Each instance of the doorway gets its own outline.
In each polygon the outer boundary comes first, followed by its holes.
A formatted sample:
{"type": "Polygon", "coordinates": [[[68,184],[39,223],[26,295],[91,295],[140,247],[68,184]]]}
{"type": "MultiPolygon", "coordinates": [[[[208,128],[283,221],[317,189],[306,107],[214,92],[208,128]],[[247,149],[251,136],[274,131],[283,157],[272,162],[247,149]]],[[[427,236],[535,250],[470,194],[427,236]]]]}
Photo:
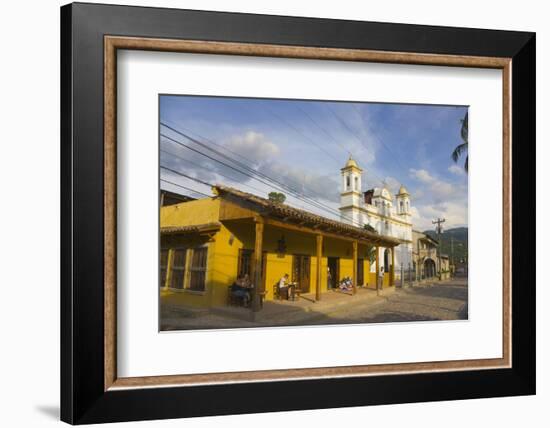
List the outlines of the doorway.
{"type": "Polygon", "coordinates": [[[310,270],[311,260],[310,256],[306,255],[293,255],[293,281],[297,284],[297,288],[303,293],[308,293],[310,289],[310,270]]]}
{"type": "Polygon", "coordinates": [[[435,263],[432,259],[429,258],[425,260],[424,265],[424,273],[425,278],[431,278],[435,276],[436,272],[436,268],[435,263]]]}
{"type": "Polygon", "coordinates": [[[339,258],[335,257],[328,257],[327,260],[328,271],[327,274],[327,285],[329,289],[337,288],[339,279],[339,258]]]}
{"type": "MultiPolygon", "coordinates": [[[[237,273],[237,278],[241,278],[245,275],[248,275],[251,280],[253,280],[252,275],[252,271],[253,255],[254,251],[250,249],[240,249],[239,251],[237,273]]],[[[260,283],[260,289],[261,291],[265,290],[266,273],[267,261],[267,251],[262,251],[260,283]]]]}
{"type": "Polygon", "coordinates": [[[357,261],[357,286],[363,286],[364,284],[364,259],[362,258],[358,258],[357,261]]]}

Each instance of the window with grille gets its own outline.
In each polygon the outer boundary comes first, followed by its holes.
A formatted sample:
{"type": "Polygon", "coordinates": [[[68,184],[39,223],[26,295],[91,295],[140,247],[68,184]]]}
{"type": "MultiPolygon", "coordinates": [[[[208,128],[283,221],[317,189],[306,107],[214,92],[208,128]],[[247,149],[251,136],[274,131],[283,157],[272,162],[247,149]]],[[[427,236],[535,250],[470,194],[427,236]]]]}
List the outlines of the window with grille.
{"type": "Polygon", "coordinates": [[[197,291],[204,291],[205,289],[206,266],[207,256],[207,248],[204,247],[200,248],[194,248],[192,256],[190,270],[190,278],[189,289],[197,291]]]}
{"type": "Polygon", "coordinates": [[[251,267],[253,250],[244,249],[239,250],[238,271],[238,278],[242,278],[247,273],[251,278],[251,267]]]}
{"type": "Polygon", "coordinates": [[[177,289],[183,289],[184,285],[185,270],[186,260],[186,249],[182,248],[172,250],[174,251],[173,257],[171,282],[170,287],[177,289]]]}
{"type": "Polygon", "coordinates": [[[168,249],[161,249],[160,254],[160,280],[159,284],[160,288],[165,286],[167,270],[168,256],[168,249]]]}

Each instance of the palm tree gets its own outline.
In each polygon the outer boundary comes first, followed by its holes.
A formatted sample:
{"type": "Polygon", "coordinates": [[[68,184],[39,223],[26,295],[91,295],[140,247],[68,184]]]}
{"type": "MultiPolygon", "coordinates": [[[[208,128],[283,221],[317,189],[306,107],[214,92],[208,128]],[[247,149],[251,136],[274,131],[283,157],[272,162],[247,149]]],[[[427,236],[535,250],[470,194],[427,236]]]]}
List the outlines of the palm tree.
{"type": "Polygon", "coordinates": [[[461,120],[462,125],[461,130],[461,137],[463,142],[455,148],[451,155],[451,157],[455,163],[457,163],[462,154],[466,153],[466,156],[464,166],[465,170],[468,171],[468,153],[467,155],[468,149],[468,110],[465,114],[464,119],[461,120]]]}

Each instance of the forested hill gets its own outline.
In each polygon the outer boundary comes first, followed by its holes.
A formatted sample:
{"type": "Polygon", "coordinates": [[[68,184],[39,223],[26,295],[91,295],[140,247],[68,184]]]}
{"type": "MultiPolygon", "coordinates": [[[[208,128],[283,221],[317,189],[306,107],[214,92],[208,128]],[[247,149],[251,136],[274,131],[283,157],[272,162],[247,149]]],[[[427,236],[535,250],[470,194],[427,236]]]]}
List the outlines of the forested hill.
{"type": "MultiPolygon", "coordinates": [[[[441,250],[442,254],[446,254],[451,256],[451,238],[452,236],[454,251],[454,258],[456,263],[460,263],[461,260],[466,260],[468,252],[468,227],[459,227],[446,230],[445,229],[441,236],[442,245],[441,250]]],[[[423,232],[437,240],[437,233],[433,230],[428,230],[423,232]]]]}

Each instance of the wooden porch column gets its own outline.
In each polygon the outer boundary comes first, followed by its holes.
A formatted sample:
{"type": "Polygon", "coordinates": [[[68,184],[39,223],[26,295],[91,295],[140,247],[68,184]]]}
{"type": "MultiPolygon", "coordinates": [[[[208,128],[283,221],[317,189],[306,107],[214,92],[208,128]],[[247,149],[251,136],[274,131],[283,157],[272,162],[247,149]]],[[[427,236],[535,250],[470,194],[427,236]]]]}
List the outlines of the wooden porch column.
{"type": "Polygon", "coordinates": [[[357,289],[358,269],[358,244],[357,240],[352,242],[353,248],[353,276],[352,280],[353,284],[353,294],[356,294],[357,289]]]}
{"type": "Polygon", "coordinates": [[[379,274],[380,265],[379,262],[379,246],[376,246],[375,249],[375,255],[376,275],[375,274],[376,281],[376,289],[378,294],[380,287],[381,289],[381,284],[378,282],[380,281],[379,274]]]}
{"type": "Polygon", "coordinates": [[[390,286],[394,286],[394,282],[395,278],[394,279],[395,267],[395,247],[392,247],[391,252],[392,257],[390,275],[390,286]]]}
{"type": "Polygon", "coordinates": [[[323,235],[317,233],[316,238],[316,246],[317,268],[316,287],[315,294],[315,298],[318,302],[321,298],[322,270],[322,253],[323,239],[323,235]]]}
{"type": "Polygon", "coordinates": [[[252,264],[252,274],[254,287],[252,305],[252,311],[256,312],[260,310],[260,301],[261,297],[260,293],[263,292],[262,287],[261,275],[262,265],[262,252],[263,242],[264,222],[262,218],[255,218],[255,243],[252,264]]]}
{"type": "Polygon", "coordinates": [[[161,286],[164,288],[169,288],[171,285],[172,277],[172,273],[174,254],[174,250],[175,249],[172,248],[168,249],[167,263],[166,270],[165,283],[161,286]]]}

